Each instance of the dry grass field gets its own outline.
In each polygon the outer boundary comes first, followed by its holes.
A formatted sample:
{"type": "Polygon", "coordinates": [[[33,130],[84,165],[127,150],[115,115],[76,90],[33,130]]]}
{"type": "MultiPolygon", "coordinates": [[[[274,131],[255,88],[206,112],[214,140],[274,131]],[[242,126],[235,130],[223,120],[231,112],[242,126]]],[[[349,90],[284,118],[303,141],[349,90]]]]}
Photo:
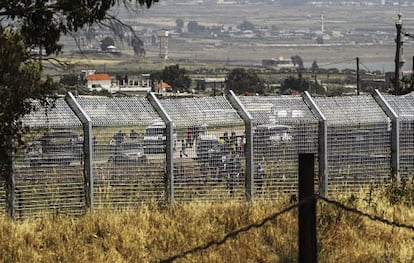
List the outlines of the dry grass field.
{"type": "MultiPolygon", "coordinates": [[[[253,203],[244,203],[224,202],[219,204],[199,203],[178,204],[170,206],[165,206],[154,203],[140,206],[129,211],[105,211],[89,213],[78,218],[58,216],[32,220],[13,222],[5,218],[0,218],[0,262],[157,262],[215,240],[220,240],[227,234],[262,220],[292,205],[288,201],[268,202],[257,200],[253,203]]],[[[317,207],[318,262],[414,262],[414,231],[381,223],[360,215],[348,212],[319,200],[317,207]]],[[[253,228],[234,237],[219,245],[215,245],[178,259],[173,262],[297,262],[298,252],[298,212],[296,208],[269,221],[259,228],[253,228]]],[[[341,202],[348,206],[357,208],[366,213],[397,222],[411,224],[414,220],[414,211],[413,204],[391,203],[382,189],[352,198],[339,198],[341,202]]]]}

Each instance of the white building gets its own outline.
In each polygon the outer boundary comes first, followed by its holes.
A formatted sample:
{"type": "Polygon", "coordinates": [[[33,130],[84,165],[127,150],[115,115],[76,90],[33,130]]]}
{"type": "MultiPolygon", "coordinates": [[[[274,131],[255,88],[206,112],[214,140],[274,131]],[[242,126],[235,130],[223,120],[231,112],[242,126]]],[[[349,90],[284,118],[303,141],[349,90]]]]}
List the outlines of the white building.
{"type": "Polygon", "coordinates": [[[152,87],[152,82],[150,76],[150,74],[142,74],[139,76],[128,78],[127,82],[123,79],[121,83],[117,83],[116,87],[112,87],[111,91],[112,93],[117,92],[131,92],[146,93],[151,91],[152,87]]]}
{"type": "Polygon", "coordinates": [[[112,81],[111,77],[107,74],[106,73],[103,73],[99,74],[93,74],[89,75],[86,77],[87,83],[87,88],[90,90],[95,90],[99,91],[103,89],[110,90],[112,85],[112,81]]]}

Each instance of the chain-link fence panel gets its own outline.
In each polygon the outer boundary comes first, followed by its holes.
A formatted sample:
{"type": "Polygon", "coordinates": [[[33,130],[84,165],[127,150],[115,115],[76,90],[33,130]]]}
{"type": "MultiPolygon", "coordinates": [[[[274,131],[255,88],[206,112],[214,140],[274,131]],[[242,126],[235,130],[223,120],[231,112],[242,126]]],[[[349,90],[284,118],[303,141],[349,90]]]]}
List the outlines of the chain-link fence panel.
{"type": "Polygon", "coordinates": [[[226,198],[231,198],[235,200],[245,200],[245,182],[244,173],[245,169],[244,144],[244,123],[235,110],[225,98],[221,96],[216,97],[165,99],[159,101],[173,121],[175,128],[174,136],[175,140],[174,159],[174,198],[178,201],[202,200],[215,201],[221,201],[226,198]]]}
{"type": "Polygon", "coordinates": [[[1,176],[0,177],[0,216],[5,216],[7,213],[7,205],[6,200],[7,202],[6,195],[6,183],[5,179],[1,176]]]}
{"type": "Polygon", "coordinates": [[[253,145],[254,163],[255,169],[254,173],[255,191],[255,197],[272,198],[278,198],[288,195],[296,195],[298,191],[298,157],[299,153],[311,153],[315,154],[315,175],[318,174],[317,156],[318,150],[318,128],[319,122],[300,96],[273,96],[269,97],[249,96],[244,96],[239,98],[244,106],[253,117],[253,145]]]}
{"type": "Polygon", "coordinates": [[[391,174],[391,120],[387,117],[385,113],[371,96],[348,96],[344,97],[314,97],[315,102],[327,119],[328,133],[328,159],[329,189],[330,193],[349,192],[356,192],[373,184],[385,183],[390,182],[391,174]]]}
{"type": "Polygon", "coordinates": [[[28,115],[23,118],[23,125],[29,127],[29,132],[24,135],[25,146],[17,151],[15,161],[15,204],[16,218],[36,217],[47,214],[68,214],[77,215],[85,212],[85,184],[82,164],[83,142],[83,134],[80,122],[67,105],[63,99],[58,99],[54,108],[44,108],[38,105],[39,110],[28,115]]]}
{"type": "Polygon", "coordinates": [[[116,97],[112,98],[102,97],[78,97],[76,99],[82,108],[91,119],[92,123],[92,147],[94,183],[94,207],[98,209],[107,208],[127,208],[135,206],[139,203],[154,200],[165,200],[165,181],[164,174],[166,158],[166,140],[165,125],[147,99],[143,97],[116,97]]]}
{"type": "Polygon", "coordinates": [[[402,96],[387,95],[383,95],[386,100],[390,106],[396,113],[399,119],[399,133],[400,165],[400,173],[401,179],[413,178],[414,170],[414,97],[412,93],[402,96]]]}

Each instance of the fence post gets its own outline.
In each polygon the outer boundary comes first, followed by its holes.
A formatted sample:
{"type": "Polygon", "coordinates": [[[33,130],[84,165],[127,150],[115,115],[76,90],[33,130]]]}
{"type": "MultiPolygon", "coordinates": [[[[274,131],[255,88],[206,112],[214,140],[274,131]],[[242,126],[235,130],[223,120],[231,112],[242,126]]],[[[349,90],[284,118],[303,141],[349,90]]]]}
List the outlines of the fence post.
{"type": "Polygon", "coordinates": [[[397,183],[400,182],[400,122],[398,114],[395,112],[383,96],[378,90],[375,90],[375,94],[374,98],[379,105],[384,111],[387,115],[392,120],[391,129],[391,159],[392,173],[394,178],[396,179],[397,183]]]}
{"type": "Polygon", "coordinates": [[[228,98],[232,106],[236,109],[238,113],[242,118],[245,123],[245,133],[246,139],[245,152],[246,168],[245,175],[246,197],[248,201],[253,200],[254,194],[253,188],[254,182],[254,167],[253,162],[254,164],[253,143],[253,118],[232,90],[230,90],[228,98]]]}
{"type": "Polygon", "coordinates": [[[307,198],[310,200],[307,200],[299,206],[299,263],[310,263],[317,262],[317,251],[316,228],[316,199],[310,199],[314,193],[314,154],[299,154],[299,202],[301,202],[307,198]]]}
{"type": "Polygon", "coordinates": [[[148,99],[151,104],[155,109],[160,116],[163,121],[166,125],[166,170],[167,174],[163,176],[167,176],[166,184],[167,194],[167,198],[171,204],[174,202],[174,157],[173,159],[174,153],[174,124],[171,118],[166,111],[154,93],[150,92],[152,93],[148,93],[148,99]]]}
{"type": "Polygon", "coordinates": [[[16,205],[15,196],[16,192],[15,175],[15,150],[14,141],[11,135],[9,135],[7,141],[7,149],[9,157],[10,163],[8,163],[9,169],[8,168],[9,173],[6,178],[6,191],[7,209],[9,217],[13,220],[17,219],[16,218],[16,205]]]}
{"type": "Polygon", "coordinates": [[[90,118],[82,108],[75,98],[72,93],[68,92],[65,97],[65,101],[82,123],[83,127],[84,140],[83,149],[84,173],[86,188],[86,204],[89,209],[92,210],[94,209],[94,182],[93,167],[92,144],[93,146],[92,137],[92,122],[90,118]]]}
{"type": "Polygon", "coordinates": [[[306,91],[303,93],[305,94],[304,99],[307,104],[310,108],[314,114],[316,114],[319,120],[319,148],[318,152],[319,156],[319,175],[318,175],[320,183],[320,194],[325,197],[327,197],[329,192],[329,181],[328,176],[329,178],[328,165],[328,139],[327,132],[328,134],[327,120],[326,118],[313,99],[309,93],[306,91]]]}

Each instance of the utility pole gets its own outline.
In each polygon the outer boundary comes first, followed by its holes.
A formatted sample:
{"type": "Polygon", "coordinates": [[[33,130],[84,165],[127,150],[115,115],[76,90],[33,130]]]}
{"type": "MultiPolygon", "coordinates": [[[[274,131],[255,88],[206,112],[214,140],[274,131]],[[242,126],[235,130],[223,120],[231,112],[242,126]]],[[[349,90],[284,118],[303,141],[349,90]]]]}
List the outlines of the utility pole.
{"type": "Polygon", "coordinates": [[[359,57],[356,57],[356,62],[357,70],[356,74],[357,72],[357,95],[360,95],[360,81],[359,66],[359,57]]]}
{"type": "Polygon", "coordinates": [[[394,91],[395,95],[399,95],[400,93],[400,81],[402,78],[402,68],[405,62],[402,57],[403,56],[403,52],[402,48],[404,35],[403,36],[402,30],[402,26],[401,13],[399,13],[398,16],[398,20],[396,23],[397,34],[396,39],[396,46],[395,65],[394,86],[394,91]]]}
{"type": "Polygon", "coordinates": [[[411,80],[413,80],[414,78],[414,55],[412,58],[412,67],[411,76],[411,80]]]}

